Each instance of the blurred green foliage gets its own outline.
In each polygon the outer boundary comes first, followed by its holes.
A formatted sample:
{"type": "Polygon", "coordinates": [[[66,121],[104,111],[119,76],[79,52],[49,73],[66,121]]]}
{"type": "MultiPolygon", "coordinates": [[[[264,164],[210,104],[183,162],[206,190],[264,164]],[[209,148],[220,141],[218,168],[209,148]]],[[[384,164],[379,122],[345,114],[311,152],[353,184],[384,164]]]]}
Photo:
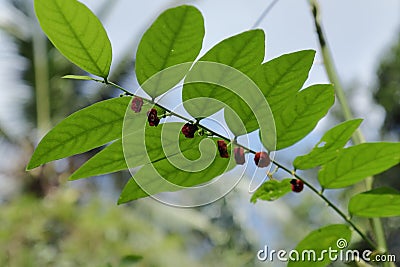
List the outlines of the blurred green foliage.
{"type": "Polygon", "coordinates": [[[83,203],[79,191],[70,188],[56,190],[42,199],[25,195],[2,205],[0,211],[1,224],[0,235],[0,266],[20,267],[53,266],[117,266],[252,266],[251,262],[254,258],[250,247],[240,248],[240,243],[233,240],[232,228],[214,225],[210,219],[196,211],[179,209],[169,207],[150,199],[144,199],[136,206],[117,206],[109,200],[101,201],[99,197],[91,196],[89,202],[83,203]]]}
{"type": "Polygon", "coordinates": [[[400,31],[398,39],[386,53],[380,63],[377,73],[377,89],[374,95],[377,102],[385,108],[386,115],[382,131],[393,132],[398,139],[400,138],[400,64],[400,31]]]}

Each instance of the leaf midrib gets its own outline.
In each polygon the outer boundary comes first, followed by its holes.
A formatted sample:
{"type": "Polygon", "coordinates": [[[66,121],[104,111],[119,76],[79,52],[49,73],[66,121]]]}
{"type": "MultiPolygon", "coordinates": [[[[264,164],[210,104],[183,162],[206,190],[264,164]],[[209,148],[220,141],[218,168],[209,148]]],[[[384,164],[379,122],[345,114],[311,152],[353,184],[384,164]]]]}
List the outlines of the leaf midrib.
{"type": "MultiPolygon", "coordinates": [[[[97,63],[93,58],[84,45],[77,34],[71,26],[69,22],[62,11],[61,7],[59,6],[57,1],[54,1],[55,5],[57,8],[62,17],[66,23],[65,24],[69,29],[72,33],[75,38],[81,46],[82,47],[84,52],[88,57],[90,60],[94,65],[99,73],[103,73],[103,72],[100,68],[97,63]]],[[[89,20],[88,25],[90,22],[89,20]]],[[[81,4],[80,2],[79,4],[81,4]]]]}
{"type": "Polygon", "coordinates": [[[180,33],[181,30],[183,26],[183,23],[186,19],[188,11],[188,9],[190,8],[186,7],[183,14],[182,18],[180,21],[179,26],[176,32],[173,32],[173,42],[170,43],[168,48],[169,54],[168,52],[167,57],[163,62],[161,69],[162,70],[166,68],[170,58],[171,58],[171,54],[170,52],[174,46],[174,45],[176,42],[176,38],[180,33]]]}

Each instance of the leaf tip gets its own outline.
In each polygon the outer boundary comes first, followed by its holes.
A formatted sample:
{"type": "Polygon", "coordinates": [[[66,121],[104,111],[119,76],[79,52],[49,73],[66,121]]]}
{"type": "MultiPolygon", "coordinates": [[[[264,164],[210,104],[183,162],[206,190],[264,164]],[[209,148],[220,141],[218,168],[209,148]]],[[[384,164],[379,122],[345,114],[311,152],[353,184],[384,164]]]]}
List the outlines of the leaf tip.
{"type": "Polygon", "coordinates": [[[34,158],[35,154],[34,153],[31,159],[28,163],[25,169],[26,171],[30,171],[40,166],[41,164],[42,163],[38,163],[34,158]]]}
{"type": "Polygon", "coordinates": [[[28,163],[28,164],[25,169],[25,171],[30,171],[35,168],[33,167],[28,163]]]}
{"type": "Polygon", "coordinates": [[[257,197],[255,197],[254,193],[250,200],[250,203],[256,204],[257,200],[257,197]]]}
{"type": "Polygon", "coordinates": [[[125,201],[120,197],[117,202],[117,205],[121,205],[126,203],[126,201],[125,201]]]}
{"type": "Polygon", "coordinates": [[[79,177],[77,178],[74,174],[74,173],[68,177],[68,181],[74,181],[79,179],[79,177]]]}

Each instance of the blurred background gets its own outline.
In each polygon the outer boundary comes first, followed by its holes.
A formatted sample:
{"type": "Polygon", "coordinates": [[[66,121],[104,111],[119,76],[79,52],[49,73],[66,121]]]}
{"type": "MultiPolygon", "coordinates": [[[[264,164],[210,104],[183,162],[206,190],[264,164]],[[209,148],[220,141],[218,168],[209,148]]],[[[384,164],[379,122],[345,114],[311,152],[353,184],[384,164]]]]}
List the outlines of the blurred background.
{"type": "MultiPolygon", "coordinates": [[[[42,33],[34,16],[32,0],[0,0],[0,191],[0,266],[283,266],[279,263],[257,262],[256,253],[266,245],[272,249],[292,249],[310,231],[330,223],[343,223],[340,219],[307,189],[301,194],[290,194],[275,202],[259,202],[251,205],[246,180],[223,199],[203,207],[188,209],[173,208],[147,198],[122,206],[115,205],[119,194],[130,173],[120,173],[70,182],[66,178],[84,162],[95,154],[97,150],[55,162],[29,172],[24,169],[39,139],[54,125],[73,112],[92,103],[118,95],[119,91],[93,83],[60,79],[65,74],[84,74],[55,50],[42,33]]],[[[356,117],[365,118],[361,128],[369,141],[400,141],[400,0],[374,0],[336,1],[320,0],[322,21],[334,59],[356,117]]],[[[134,74],[135,51],[141,36],[154,19],[166,8],[182,4],[192,4],[199,8],[205,18],[206,34],[202,54],[223,39],[252,28],[262,18],[258,26],[267,33],[266,60],[301,49],[316,49],[318,54],[306,85],[328,82],[321,59],[308,1],[279,0],[265,16],[259,17],[273,1],[257,0],[250,1],[236,0],[172,1],[82,0],[104,23],[113,47],[113,61],[111,79],[134,91],[137,87],[134,74]]],[[[316,143],[324,132],[343,119],[337,103],[328,116],[321,121],[311,135],[294,146],[275,154],[276,159],[289,166],[296,155],[305,153],[316,143]]],[[[390,250],[400,259],[400,219],[393,218],[384,220],[390,250]]],[[[400,189],[400,165],[376,177],[377,185],[390,185],[400,189]]],[[[334,202],[345,209],[349,196],[364,189],[356,186],[350,190],[327,192],[334,202]]],[[[365,247],[357,235],[353,235],[353,244],[360,249],[365,247]]],[[[316,177],[316,170],[303,173],[314,184],[316,177]]],[[[365,220],[359,221],[367,230],[369,226],[365,220]]],[[[276,177],[285,177],[279,171],[276,177]]]]}

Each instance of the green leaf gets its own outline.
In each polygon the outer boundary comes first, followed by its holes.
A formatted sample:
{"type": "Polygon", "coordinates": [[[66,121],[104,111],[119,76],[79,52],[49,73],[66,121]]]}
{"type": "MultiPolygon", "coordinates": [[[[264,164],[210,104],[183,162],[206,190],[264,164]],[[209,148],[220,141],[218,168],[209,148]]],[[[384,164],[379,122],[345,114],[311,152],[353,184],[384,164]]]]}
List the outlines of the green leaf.
{"type": "MultiPolygon", "coordinates": [[[[351,239],[351,231],[348,226],[339,224],[331,225],[313,231],[309,234],[298,244],[294,250],[298,252],[298,256],[296,253],[290,253],[287,257],[289,260],[288,267],[303,267],[314,266],[312,267],[327,266],[331,261],[329,251],[335,250],[338,252],[346,247],[351,239]]],[[[332,255],[339,255],[335,253],[332,255]]]]}
{"type": "Polygon", "coordinates": [[[36,14],[43,30],[54,45],[64,56],[84,70],[95,75],[105,78],[108,76],[112,59],[112,50],[110,42],[106,32],[98,18],[84,5],[78,1],[74,0],[54,0],[50,1],[46,0],[35,0],[34,3],[36,14]]]}
{"type": "Polygon", "coordinates": [[[321,185],[325,188],[340,188],[352,185],[368,177],[382,172],[392,167],[400,162],[400,143],[381,142],[377,143],[365,143],[347,148],[340,151],[336,159],[329,162],[321,168],[318,174],[318,178],[321,185]]]}
{"type": "Polygon", "coordinates": [[[254,74],[258,69],[264,58],[265,52],[265,35],[263,31],[258,29],[246,31],[226,39],[217,44],[212,48],[203,56],[198,61],[217,62],[232,67],[246,74],[254,74]]]}
{"type": "Polygon", "coordinates": [[[100,81],[100,80],[94,78],[89,76],[81,75],[66,75],[61,78],[65,79],[69,79],[80,80],[85,80],[100,81]]]}
{"type": "Polygon", "coordinates": [[[333,104],[335,99],[333,86],[326,84],[322,84],[318,85],[314,85],[300,91],[295,98],[292,98],[290,102],[286,103],[287,106],[274,113],[277,135],[277,150],[279,150],[291,146],[302,139],[313,130],[321,118],[323,118],[333,104]]]}
{"type": "Polygon", "coordinates": [[[202,15],[194,6],[183,5],[178,7],[169,9],[163,12],[144,34],[139,44],[136,56],[136,74],[139,83],[150,96],[156,97],[164,93],[181,80],[189,69],[192,64],[185,64],[180,68],[173,72],[169,72],[165,75],[159,75],[150,82],[145,82],[152,76],[172,66],[187,62],[193,62],[200,52],[205,32],[204,27],[204,23],[202,15]]]}
{"type": "Polygon", "coordinates": [[[108,146],[94,156],[86,162],[77,170],[71,175],[70,180],[75,180],[83,178],[111,173],[123,170],[128,169],[125,159],[122,147],[122,140],[118,139],[113,143],[108,146]]]}
{"type": "Polygon", "coordinates": [[[122,127],[127,107],[132,98],[130,97],[121,97],[100,102],[83,109],[69,116],[53,128],[41,141],[37,147],[27,167],[27,171],[48,162],[88,151],[94,148],[99,147],[121,137],[122,133],[122,127]]]}
{"type": "Polygon", "coordinates": [[[376,217],[383,217],[400,216],[400,192],[392,188],[384,187],[383,188],[379,188],[366,192],[353,196],[350,200],[348,207],[350,214],[363,217],[367,217],[371,218],[376,217]]]}
{"type": "MultiPolygon", "coordinates": [[[[250,30],[223,40],[206,53],[193,67],[186,77],[182,93],[183,100],[185,108],[193,117],[198,118],[208,117],[224,107],[224,103],[232,108],[239,114],[245,109],[250,110],[243,101],[241,97],[232,92],[232,86],[239,87],[240,83],[247,87],[250,80],[246,75],[254,75],[264,58],[265,48],[265,38],[263,30],[250,30]],[[216,99],[222,102],[218,104],[214,101],[210,103],[209,99],[216,99]],[[187,101],[193,99],[200,98],[203,97],[203,100],[187,101]],[[208,66],[205,62],[221,63],[219,64],[208,63],[208,66]],[[238,75],[238,70],[243,75],[238,75]]],[[[251,114],[251,110],[246,112],[251,114]]]]}
{"type": "Polygon", "coordinates": [[[143,258],[143,256],[137,255],[129,255],[125,256],[121,259],[119,267],[128,266],[132,266],[132,264],[134,264],[142,260],[143,258]]]}
{"type": "MultiPolygon", "coordinates": [[[[201,136],[197,136],[194,138],[186,138],[180,133],[183,123],[168,123],[161,124],[155,129],[146,129],[146,148],[159,153],[149,153],[149,161],[153,164],[147,164],[140,169],[128,182],[125,186],[118,201],[119,204],[125,203],[140,198],[166,191],[176,191],[185,187],[189,187],[207,182],[229,170],[235,166],[234,160],[220,157],[217,153],[215,140],[201,136]],[[177,148],[181,152],[176,152],[177,148]],[[165,183],[166,180],[171,183],[165,183]]],[[[131,167],[130,165],[128,160],[128,166],[131,167]]]]}
{"type": "Polygon", "coordinates": [[[291,191],[291,183],[290,185],[291,178],[288,178],[281,181],[275,180],[269,180],[262,184],[251,197],[251,202],[256,203],[258,199],[262,200],[271,201],[277,200],[279,198],[283,196],[291,191]]]}
{"type": "Polygon", "coordinates": [[[358,128],[362,121],[362,119],[354,119],[342,123],[338,125],[327,131],[318,143],[314,147],[311,152],[305,155],[299,156],[294,160],[293,164],[296,169],[308,169],[323,165],[336,157],[338,153],[345,145],[351,137],[355,130],[358,128]]]}
{"type": "Polygon", "coordinates": [[[253,79],[258,86],[262,91],[268,102],[273,112],[287,106],[288,101],[295,97],[297,92],[299,91],[307,79],[310,70],[312,66],[315,54],[315,50],[305,50],[283,55],[264,63],[254,76],[253,79]]]}

